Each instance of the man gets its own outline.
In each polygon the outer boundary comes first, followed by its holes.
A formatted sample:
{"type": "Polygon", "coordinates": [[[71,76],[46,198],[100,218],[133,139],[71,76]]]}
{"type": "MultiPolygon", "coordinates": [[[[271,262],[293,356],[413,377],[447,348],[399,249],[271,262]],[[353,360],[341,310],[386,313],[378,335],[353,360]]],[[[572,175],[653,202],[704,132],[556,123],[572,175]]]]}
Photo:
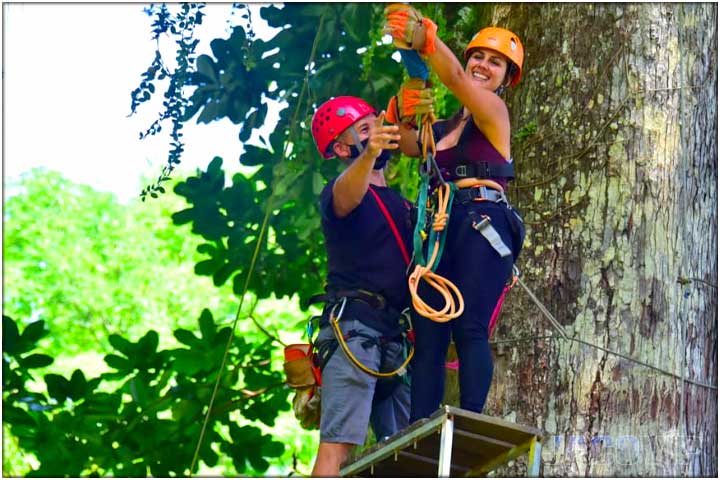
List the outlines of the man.
{"type": "Polygon", "coordinates": [[[335,97],[321,105],[314,114],[311,127],[316,146],[324,159],[337,157],[348,167],[323,189],[320,200],[322,223],[328,254],[328,271],[324,310],[316,343],[321,358],[322,376],[320,443],[312,477],[338,477],[340,465],[347,459],[353,446],[364,444],[369,422],[377,439],[382,440],[408,425],[410,403],[409,388],[401,376],[380,377],[367,372],[386,372],[396,370],[407,360],[400,312],[409,306],[406,272],[412,242],[412,224],[410,220],[410,204],[385,184],[384,167],[391,151],[398,148],[398,126],[383,124],[384,112],[379,115],[367,102],[355,97],[335,97]],[[338,349],[338,333],[334,330],[332,320],[337,318],[343,344],[338,349]],[[365,368],[352,363],[351,355],[365,368]]]}

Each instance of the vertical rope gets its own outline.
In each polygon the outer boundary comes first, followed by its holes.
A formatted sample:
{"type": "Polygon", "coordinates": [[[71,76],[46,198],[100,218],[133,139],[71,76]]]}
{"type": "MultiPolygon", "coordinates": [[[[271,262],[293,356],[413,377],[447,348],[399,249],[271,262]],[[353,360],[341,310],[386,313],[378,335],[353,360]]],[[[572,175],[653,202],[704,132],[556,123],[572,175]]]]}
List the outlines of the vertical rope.
{"type": "MultiPolygon", "coordinates": [[[[274,198],[276,194],[275,188],[277,183],[273,181],[273,186],[267,201],[265,214],[245,281],[240,298],[240,300],[232,326],[230,335],[228,339],[210,400],[190,467],[190,477],[196,466],[199,454],[214,404],[222,374],[225,367],[229,350],[235,337],[235,329],[240,317],[245,296],[252,276],[263,239],[268,226],[274,198]]],[[[325,16],[324,12],[320,19],[319,26],[312,48],[308,63],[308,69],[293,117],[291,122],[289,134],[283,149],[283,154],[286,153],[294,133],[294,127],[304,94],[309,82],[309,66],[313,61],[325,16]]]]}

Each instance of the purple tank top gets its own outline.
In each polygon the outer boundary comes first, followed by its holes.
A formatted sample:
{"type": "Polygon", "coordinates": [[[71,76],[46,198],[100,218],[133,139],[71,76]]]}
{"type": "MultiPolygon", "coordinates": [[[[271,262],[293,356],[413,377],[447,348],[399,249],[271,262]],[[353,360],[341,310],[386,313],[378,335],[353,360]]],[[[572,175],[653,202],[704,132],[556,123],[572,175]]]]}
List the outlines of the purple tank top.
{"type": "MultiPolygon", "coordinates": [[[[494,147],[485,136],[477,127],[471,117],[463,130],[457,144],[451,148],[437,151],[435,160],[442,173],[445,180],[454,180],[461,178],[453,173],[459,164],[469,164],[483,162],[493,165],[505,165],[509,163],[494,147]]],[[[448,132],[442,132],[444,120],[433,125],[436,143],[448,132]]],[[[508,183],[508,177],[490,177],[489,179],[499,183],[506,191],[508,183]]]]}

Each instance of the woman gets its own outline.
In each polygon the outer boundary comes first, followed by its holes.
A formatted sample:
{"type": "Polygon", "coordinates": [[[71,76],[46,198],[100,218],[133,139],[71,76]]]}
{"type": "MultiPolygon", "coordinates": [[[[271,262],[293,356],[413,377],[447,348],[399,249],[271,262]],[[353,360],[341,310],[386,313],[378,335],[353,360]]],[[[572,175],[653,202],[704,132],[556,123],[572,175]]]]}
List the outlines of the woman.
{"type": "MultiPolygon", "coordinates": [[[[507,87],[518,84],[522,72],[523,48],[519,38],[508,30],[494,27],[483,29],[474,36],[465,50],[465,69],[450,49],[436,36],[436,25],[407,5],[393,5],[387,9],[387,28],[398,47],[416,49],[464,107],[451,119],[433,124],[437,151],[435,159],[445,181],[453,181],[458,188],[452,207],[443,257],[435,272],[453,282],[463,295],[465,307],[461,316],[446,323],[438,323],[416,314],[413,320],[416,337],[416,353],[413,363],[411,422],[429,416],[440,406],[444,392],[446,356],[452,334],[459,360],[460,407],[471,411],[482,412],[493,375],[493,361],[489,343],[493,313],[501,300],[506,282],[511,278],[513,265],[521,249],[524,233],[521,219],[507,202],[504,191],[514,174],[510,149],[511,135],[508,109],[499,94],[507,87]],[[497,235],[494,239],[489,225],[497,235]]],[[[401,128],[401,149],[407,156],[421,155],[416,130],[401,128]]],[[[420,282],[418,293],[433,309],[442,306],[443,298],[425,282],[420,282]]],[[[406,118],[415,111],[407,109],[398,113],[406,118]]]]}

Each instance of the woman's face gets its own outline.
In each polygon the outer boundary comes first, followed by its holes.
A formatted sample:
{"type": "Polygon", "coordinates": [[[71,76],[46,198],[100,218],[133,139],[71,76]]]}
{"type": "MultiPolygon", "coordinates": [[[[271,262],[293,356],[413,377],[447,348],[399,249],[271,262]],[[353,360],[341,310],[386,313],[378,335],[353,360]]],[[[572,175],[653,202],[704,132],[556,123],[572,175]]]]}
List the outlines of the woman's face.
{"type": "Polygon", "coordinates": [[[485,48],[478,48],[473,50],[466,64],[465,70],[468,75],[475,84],[483,88],[494,91],[503,84],[508,67],[508,61],[506,57],[498,52],[485,48]]]}

